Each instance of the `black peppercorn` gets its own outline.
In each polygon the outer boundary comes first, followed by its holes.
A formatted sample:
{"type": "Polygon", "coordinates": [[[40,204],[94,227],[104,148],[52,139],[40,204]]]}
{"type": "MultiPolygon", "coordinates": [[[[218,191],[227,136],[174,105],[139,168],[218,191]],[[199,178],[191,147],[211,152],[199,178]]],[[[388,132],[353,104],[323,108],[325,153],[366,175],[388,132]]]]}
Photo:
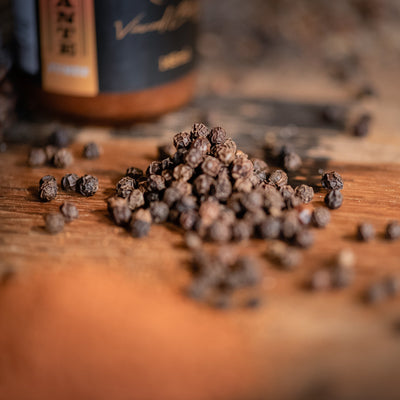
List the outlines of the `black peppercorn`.
{"type": "Polygon", "coordinates": [[[136,210],[138,208],[143,206],[145,202],[143,194],[139,189],[134,189],[129,195],[127,199],[127,203],[128,207],[132,210],[136,210]]]}
{"type": "Polygon", "coordinates": [[[152,202],[149,209],[152,217],[152,221],[157,224],[160,223],[165,222],[168,218],[169,212],[169,208],[167,204],[161,201],[155,201],[157,202],[152,202]]]}
{"type": "Polygon", "coordinates": [[[179,165],[178,165],[174,168],[173,175],[176,180],[185,181],[187,181],[192,177],[193,173],[193,167],[192,169],[189,165],[181,164],[179,165]]]}
{"type": "Polygon", "coordinates": [[[214,181],[210,176],[205,174],[201,174],[195,179],[193,183],[195,191],[199,196],[204,195],[208,195],[210,191],[212,185],[214,181]]]}
{"type": "Polygon", "coordinates": [[[281,229],[281,223],[279,219],[271,216],[267,216],[257,227],[257,232],[259,237],[263,239],[275,239],[279,237],[281,229]]]}
{"type": "Polygon", "coordinates": [[[45,227],[46,231],[52,234],[54,234],[58,233],[62,231],[64,227],[64,218],[62,214],[60,213],[50,213],[44,216],[45,223],[45,227]]]}
{"type": "Polygon", "coordinates": [[[65,168],[69,166],[73,163],[74,160],[72,154],[68,149],[64,148],[57,150],[53,158],[53,163],[56,168],[65,168]]]}
{"type": "Polygon", "coordinates": [[[191,145],[191,149],[196,149],[198,150],[203,154],[201,155],[205,155],[209,153],[211,149],[211,145],[207,137],[203,136],[200,136],[194,140],[191,145]]]}
{"type": "Polygon", "coordinates": [[[314,192],[312,187],[304,184],[300,185],[295,188],[295,196],[299,197],[303,203],[307,203],[311,202],[314,196],[314,192]]]}
{"type": "Polygon", "coordinates": [[[343,180],[339,173],[335,171],[330,171],[332,172],[324,173],[321,180],[322,187],[329,190],[342,190],[344,185],[343,180]]]}
{"type": "Polygon", "coordinates": [[[280,187],[288,184],[288,177],[286,173],[284,171],[280,170],[275,170],[277,171],[272,172],[268,179],[269,182],[274,185],[278,187],[280,187]]]}
{"type": "Polygon", "coordinates": [[[119,197],[112,197],[108,199],[108,209],[116,225],[124,226],[129,224],[131,218],[132,212],[127,203],[126,199],[119,197]]]}
{"type": "Polygon", "coordinates": [[[210,142],[213,144],[223,144],[225,141],[227,137],[226,131],[222,128],[220,127],[216,127],[212,129],[209,135],[210,142]]]}
{"type": "Polygon", "coordinates": [[[83,151],[83,157],[89,159],[96,159],[100,157],[100,154],[101,152],[98,146],[95,142],[90,142],[85,145],[83,151]]]}
{"type": "Polygon", "coordinates": [[[64,217],[64,218],[66,222],[70,222],[79,217],[79,212],[75,204],[68,202],[64,202],[60,207],[60,211],[64,217]]]}
{"type": "Polygon", "coordinates": [[[301,168],[302,162],[301,157],[296,153],[294,152],[289,152],[283,156],[283,168],[287,171],[296,171],[301,168]]]}
{"type": "Polygon", "coordinates": [[[395,240],[400,238],[400,223],[397,221],[391,221],[386,225],[385,235],[388,240],[395,240]]]}
{"type": "Polygon", "coordinates": [[[191,142],[191,136],[189,133],[185,132],[181,132],[177,134],[176,134],[173,139],[174,145],[177,150],[183,148],[188,148],[191,142]]]}
{"type": "Polygon", "coordinates": [[[116,192],[119,197],[126,198],[130,195],[137,185],[135,180],[129,176],[125,176],[119,180],[116,186],[116,192]]]}
{"type": "Polygon", "coordinates": [[[58,148],[62,148],[67,147],[70,143],[70,137],[69,133],[65,130],[61,129],[56,129],[58,130],[53,131],[49,137],[48,139],[48,143],[58,148]]]}
{"type": "Polygon", "coordinates": [[[295,241],[296,245],[303,248],[307,248],[313,245],[314,241],[314,236],[312,232],[310,230],[306,229],[301,229],[296,232],[295,237],[295,241]]]}
{"type": "Polygon", "coordinates": [[[40,200],[45,201],[50,201],[56,198],[58,190],[57,187],[57,183],[54,177],[52,176],[44,176],[40,181],[39,192],[39,196],[40,200]]]}
{"type": "Polygon", "coordinates": [[[187,165],[192,168],[195,168],[201,164],[203,160],[203,154],[200,149],[192,148],[187,152],[185,159],[187,165]]]}
{"type": "Polygon", "coordinates": [[[149,175],[147,179],[147,189],[152,192],[159,192],[165,189],[165,179],[160,175],[149,175]]]}
{"type": "Polygon", "coordinates": [[[185,230],[189,230],[193,229],[198,219],[198,214],[196,211],[192,210],[186,210],[181,213],[179,217],[179,223],[181,227],[185,230]]]}
{"type": "Polygon", "coordinates": [[[166,189],[163,196],[163,200],[170,208],[174,206],[174,205],[182,196],[182,195],[178,188],[170,187],[166,189]]]}
{"type": "Polygon", "coordinates": [[[92,196],[97,192],[99,186],[98,185],[98,180],[95,176],[89,175],[85,175],[80,178],[79,179],[77,183],[77,191],[82,195],[87,197],[92,196]]]}
{"type": "MultiPolygon", "coordinates": [[[[146,174],[147,176],[152,175],[157,175],[161,174],[163,168],[162,167],[162,163],[159,161],[152,161],[149,165],[146,171],[146,174]]],[[[171,163],[172,165],[172,162],[171,163]]]]}
{"type": "Polygon", "coordinates": [[[372,224],[368,223],[362,223],[358,225],[357,230],[357,237],[360,241],[364,241],[366,242],[371,240],[374,239],[375,235],[375,229],[372,224]]]}
{"type": "Polygon", "coordinates": [[[242,178],[244,179],[249,178],[252,174],[254,169],[253,164],[249,159],[245,158],[237,158],[232,162],[231,166],[231,170],[232,178],[234,179],[238,179],[242,178]]]}
{"type": "Polygon", "coordinates": [[[312,221],[315,226],[319,228],[322,228],[326,226],[330,221],[330,214],[329,210],[324,207],[317,207],[313,210],[312,217],[312,221]]]}
{"type": "Polygon", "coordinates": [[[242,241],[250,239],[253,233],[253,229],[252,225],[248,223],[249,222],[242,220],[238,220],[232,227],[232,234],[233,240],[238,241],[242,241]]]}
{"type": "Polygon", "coordinates": [[[196,123],[193,125],[192,132],[191,131],[193,139],[200,137],[206,137],[209,135],[210,131],[208,127],[202,123],[196,123]]]}
{"type": "Polygon", "coordinates": [[[134,179],[137,179],[143,176],[144,175],[142,170],[138,168],[134,167],[129,167],[126,171],[126,176],[128,176],[134,179]]]}
{"type": "Polygon", "coordinates": [[[331,191],[327,193],[324,199],[326,205],[331,209],[336,209],[340,207],[342,205],[343,201],[343,197],[340,191],[341,190],[331,190],[331,191]]]}
{"type": "Polygon", "coordinates": [[[218,174],[221,168],[221,164],[219,160],[214,157],[210,156],[207,156],[201,165],[201,168],[204,173],[212,177],[216,177],[218,174]]]}
{"type": "Polygon", "coordinates": [[[150,231],[152,218],[149,210],[139,209],[133,214],[131,219],[130,226],[131,233],[133,237],[140,238],[148,235],[149,231],[150,231]]]}
{"type": "Polygon", "coordinates": [[[47,159],[46,153],[44,149],[42,148],[32,148],[29,155],[28,162],[29,166],[33,167],[37,167],[42,166],[46,163],[47,159]]]}
{"type": "Polygon", "coordinates": [[[61,181],[61,186],[63,190],[68,191],[76,191],[76,185],[79,178],[78,175],[77,175],[73,173],[69,173],[64,176],[61,181]]]}

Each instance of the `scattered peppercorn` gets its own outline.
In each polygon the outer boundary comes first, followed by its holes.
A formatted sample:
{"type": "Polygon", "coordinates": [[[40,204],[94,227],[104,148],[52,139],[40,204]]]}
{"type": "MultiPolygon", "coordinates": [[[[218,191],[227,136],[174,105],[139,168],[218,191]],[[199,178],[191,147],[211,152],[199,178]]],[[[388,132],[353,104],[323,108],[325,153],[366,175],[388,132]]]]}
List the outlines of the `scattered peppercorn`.
{"type": "Polygon", "coordinates": [[[98,188],[98,180],[95,176],[89,175],[85,175],[78,179],[76,186],[78,192],[82,195],[87,197],[92,196],[97,192],[98,188]]]}
{"type": "Polygon", "coordinates": [[[315,226],[319,228],[323,228],[327,226],[329,223],[331,218],[330,213],[328,209],[324,207],[317,207],[313,210],[312,217],[312,221],[315,226]]]}
{"type": "Polygon", "coordinates": [[[387,224],[386,228],[385,235],[388,240],[395,240],[400,238],[400,225],[399,221],[391,221],[387,224]]]}
{"type": "Polygon", "coordinates": [[[129,176],[125,176],[119,180],[116,186],[116,192],[119,197],[126,198],[129,196],[136,187],[136,182],[133,178],[129,176]]]}
{"type": "Polygon", "coordinates": [[[364,241],[366,242],[371,240],[374,239],[375,235],[375,229],[372,224],[364,222],[364,223],[359,224],[357,228],[357,237],[360,241],[364,241]]]}
{"type": "Polygon", "coordinates": [[[69,150],[65,148],[60,148],[62,149],[57,150],[53,158],[53,163],[56,168],[65,168],[69,166],[73,163],[74,160],[72,154],[69,150]]]}
{"type": "Polygon", "coordinates": [[[64,176],[61,181],[61,186],[63,190],[68,191],[76,191],[76,185],[79,178],[78,175],[77,175],[73,173],[69,173],[64,176]]]}
{"type": "Polygon", "coordinates": [[[331,190],[331,191],[327,193],[324,199],[326,205],[331,209],[336,209],[340,207],[342,205],[343,201],[343,197],[340,191],[341,190],[331,190]]]}
{"type": "Polygon", "coordinates": [[[66,222],[70,222],[78,218],[79,214],[79,212],[77,208],[74,203],[68,202],[64,202],[60,207],[60,211],[64,217],[65,221],[66,222]]]}
{"type": "Polygon", "coordinates": [[[37,167],[42,166],[47,162],[47,158],[45,150],[42,148],[32,148],[29,155],[28,162],[29,166],[33,167],[37,167]]]}
{"type": "Polygon", "coordinates": [[[89,142],[84,146],[83,153],[83,157],[89,159],[96,159],[100,157],[100,153],[101,153],[99,146],[94,142],[89,142]]]}
{"type": "Polygon", "coordinates": [[[62,231],[64,227],[64,218],[62,214],[60,213],[49,213],[44,216],[45,223],[45,227],[46,231],[52,234],[54,234],[58,233],[62,231]]]}
{"type": "Polygon", "coordinates": [[[58,192],[56,179],[52,176],[49,175],[42,177],[39,183],[39,196],[40,200],[45,201],[45,202],[50,201],[56,198],[58,192]]]}
{"type": "Polygon", "coordinates": [[[275,170],[269,177],[269,182],[272,184],[277,186],[278,188],[283,186],[288,184],[288,177],[286,173],[284,171],[280,170],[275,170]]]}

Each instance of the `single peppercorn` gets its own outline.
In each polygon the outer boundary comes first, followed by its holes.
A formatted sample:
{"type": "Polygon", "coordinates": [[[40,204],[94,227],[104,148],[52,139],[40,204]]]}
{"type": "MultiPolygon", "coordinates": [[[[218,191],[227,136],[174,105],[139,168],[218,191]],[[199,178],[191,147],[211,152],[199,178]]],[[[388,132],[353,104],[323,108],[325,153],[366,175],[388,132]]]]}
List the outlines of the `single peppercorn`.
{"type": "Polygon", "coordinates": [[[198,213],[195,211],[191,209],[181,212],[181,213],[179,217],[179,225],[185,230],[189,230],[193,229],[198,219],[198,213]]]}
{"type": "Polygon", "coordinates": [[[49,137],[48,139],[48,143],[58,148],[63,148],[69,146],[70,142],[71,141],[69,132],[63,129],[58,129],[54,131],[53,131],[49,137]]]}
{"type": "Polygon", "coordinates": [[[73,173],[69,173],[64,176],[61,181],[61,186],[63,190],[72,192],[76,191],[76,185],[79,178],[78,175],[77,175],[73,173]]]}
{"type": "Polygon", "coordinates": [[[145,203],[144,197],[142,192],[138,189],[134,189],[129,195],[126,200],[127,200],[127,204],[128,206],[131,210],[135,210],[140,207],[142,207],[145,203]]]}
{"type": "Polygon", "coordinates": [[[115,196],[108,199],[107,204],[108,202],[108,210],[116,225],[123,226],[128,225],[131,218],[132,212],[127,203],[126,199],[121,197],[115,196]]]}
{"type": "Polygon", "coordinates": [[[148,176],[153,175],[157,175],[161,174],[162,170],[162,163],[159,161],[152,161],[149,165],[146,171],[146,175],[148,176]]]}
{"type": "Polygon", "coordinates": [[[269,183],[276,186],[278,188],[282,186],[287,185],[288,181],[288,177],[286,173],[284,171],[280,170],[274,170],[276,171],[272,172],[268,179],[269,183]]]}
{"type": "Polygon", "coordinates": [[[208,238],[210,241],[221,242],[226,242],[230,240],[231,238],[231,230],[229,226],[225,223],[219,220],[215,220],[209,227],[208,234],[208,238]]]}
{"type": "Polygon", "coordinates": [[[173,172],[173,176],[176,180],[183,181],[187,181],[192,177],[193,173],[193,168],[192,168],[188,165],[184,164],[180,164],[175,167],[173,172]]]}
{"type": "Polygon", "coordinates": [[[64,217],[64,218],[66,222],[70,222],[79,217],[79,212],[77,208],[74,203],[68,202],[64,202],[60,207],[60,211],[64,217]]]}
{"type": "Polygon", "coordinates": [[[130,177],[134,179],[138,179],[144,175],[143,170],[140,169],[135,167],[130,167],[126,170],[126,174],[125,175],[130,177]]]}
{"type": "Polygon", "coordinates": [[[336,209],[340,207],[342,205],[343,201],[343,197],[340,191],[341,190],[331,190],[331,191],[327,193],[324,199],[326,205],[331,209],[336,209]]]}
{"type": "Polygon", "coordinates": [[[281,229],[281,223],[279,219],[272,216],[266,216],[260,224],[258,224],[257,229],[258,236],[263,239],[275,239],[279,237],[281,229]]]}
{"type": "Polygon", "coordinates": [[[389,240],[395,240],[400,238],[400,223],[397,221],[391,221],[387,224],[385,232],[385,237],[389,240]]]}
{"type": "Polygon", "coordinates": [[[150,231],[152,218],[149,210],[139,209],[133,214],[131,220],[130,225],[130,229],[132,236],[136,238],[140,238],[148,235],[149,231],[150,231]]]}
{"type": "Polygon", "coordinates": [[[56,168],[65,168],[69,166],[73,163],[74,160],[72,154],[68,149],[64,148],[57,150],[53,158],[53,163],[56,168]]]}
{"type": "Polygon", "coordinates": [[[116,192],[119,197],[126,198],[130,195],[137,185],[135,180],[129,176],[125,176],[119,180],[116,186],[116,192]]]}
{"type": "Polygon", "coordinates": [[[313,245],[315,238],[314,240],[314,235],[310,230],[306,229],[301,229],[296,232],[295,237],[295,244],[300,247],[304,248],[308,248],[313,245]]]}
{"type": "Polygon", "coordinates": [[[242,178],[245,179],[249,178],[252,174],[254,169],[253,164],[249,159],[245,158],[237,158],[232,162],[231,167],[231,174],[233,179],[238,179],[242,178]]]}
{"type": "Polygon", "coordinates": [[[295,196],[299,197],[302,201],[302,202],[307,204],[307,203],[311,202],[314,196],[314,191],[312,187],[304,184],[301,184],[295,188],[295,196]]]}
{"type": "Polygon", "coordinates": [[[209,139],[212,144],[223,144],[225,141],[227,137],[226,131],[221,127],[216,127],[212,129],[209,135],[209,139]]]}
{"type": "Polygon", "coordinates": [[[53,176],[48,175],[41,178],[40,182],[39,191],[39,196],[40,200],[47,202],[52,200],[56,198],[58,190],[57,186],[57,182],[53,176]]]}
{"type": "Polygon", "coordinates": [[[191,142],[191,137],[190,133],[184,132],[179,132],[181,133],[176,134],[173,139],[174,145],[177,150],[180,149],[184,149],[188,148],[191,142]]]}
{"type": "Polygon", "coordinates": [[[242,241],[250,239],[253,233],[253,229],[252,225],[248,223],[249,222],[242,220],[240,220],[234,223],[232,227],[232,236],[233,240],[238,241],[242,241]]]}
{"type": "Polygon", "coordinates": [[[193,140],[193,141],[190,148],[193,149],[199,150],[203,156],[209,153],[211,149],[211,145],[207,137],[203,136],[200,136],[193,140]]]}
{"type": "Polygon", "coordinates": [[[203,160],[203,154],[200,149],[192,148],[187,152],[185,159],[187,165],[192,168],[195,168],[201,164],[203,160]]]}
{"type": "Polygon", "coordinates": [[[364,242],[371,241],[375,236],[375,229],[372,224],[364,222],[364,223],[359,224],[357,228],[357,238],[361,241],[366,241],[364,242]]]}
{"type": "Polygon", "coordinates": [[[30,152],[28,160],[28,165],[32,167],[37,167],[42,166],[47,162],[47,158],[45,150],[42,148],[32,148],[30,152]]]}
{"type": "Polygon", "coordinates": [[[52,234],[56,234],[60,232],[64,229],[64,218],[62,214],[60,213],[49,213],[44,216],[45,224],[45,228],[48,233],[52,234]]]}
{"type": "Polygon", "coordinates": [[[98,145],[94,142],[89,142],[84,146],[83,153],[83,157],[89,159],[96,159],[100,157],[101,151],[98,145]]]}
{"type": "Polygon", "coordinates": [[[152,192],[159,192],[165,189],[165,179],[160,175],[149,175],[147,179],[147,189],[152,192]]]}
{"type": "Polygon", "coordinates": [[[330,171],[332,172],[324,173],[322,176],[321,183],[323,188],[330,190],[342,190],[344,185],[343,180],[339,173],[335,171],[330,171]]]}
{"type": "Polygon", "coordinates": [[[313,210],[312,217],[312,221],[314,225],[315,226],[319,228],[324,228],[330,221],[330,217],[331,219],[330,213],[328,209],[324,207],[317,207],[313,210]]]}
{"type": "Polygon", "coordinates": [[[98,180],[95,176],[89,175],[88,174],[83,176],[78,180],[76,187],[77,187],[77,191],[82,195],[87,197],[92,196],[97,192],[99,186],[98,181],[98,180]]]}
{"type": "Polygon", "coordinates": [[[301,157],[296,153],[294,152],[289,152],[283,156],[283,168],[287,171],[296,171],[301,168],[302,162],[301,157]]]}
{"type": "Polygon", "coordinates": [[[212,185],[214,181],[210,176],[205,174],[200,174],[202,175],[197,176],[193,183],[195,191],[199,196],[204,195],[208,195],[210,191],[212,185]]]}
{"type": "Polygon", "coordinates": [[[216,177],[218,174],[221,168],[221,164],[219,160],[214,157],[210,156],[207,156],[201,165],[201,168],[204,173],[212,177],[216,177]]]}
{"type": "Polygon", "coordinates": [[[203,137],[207,137],[209,135],[210,131],[210,130],[205,124],[201,123],[195,123],[193,126],[191,133],[193,138],[203,137]]]}
{"type": "Polygon", "coordinates": [[[149,209],[152,217],[153,222],[158,224],[164,222],[168,219],[169,212],[169,208],[167,204],[161,201],[151,202],[149,209]]]}

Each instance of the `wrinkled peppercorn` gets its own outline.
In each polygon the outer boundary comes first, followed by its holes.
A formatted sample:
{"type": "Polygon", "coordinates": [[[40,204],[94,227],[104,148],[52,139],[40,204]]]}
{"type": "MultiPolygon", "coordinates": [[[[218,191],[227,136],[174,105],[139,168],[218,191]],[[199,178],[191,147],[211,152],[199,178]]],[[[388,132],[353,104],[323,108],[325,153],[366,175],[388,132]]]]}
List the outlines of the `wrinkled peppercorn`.
{"type": "Polygon", "coordinates": [[[37,167],[42,166],[47,162],[47,158],[45,150],[42,148],[32,148],[29,155],[28,161],[28,165],[32,167],[37,167]]]}
{"type": "Polygon", "coordinates": [[[343,201],[343,197],[340,191],[341,190],[331,190],[331,191],[327,193],[324,199],[326,205],[331,209],[336,209],[340,207],[342,205],[343,201]]]}
{"type": "Polygon", "coordinates": [[[295,188],[295,196],[299,197],[302,201],[302,202],[307,204],[307,203],[311,202],[314,196],[314,191],[312,187],[304,184],[301,184],[295,188]]]}
{"type": "Polygon", "coordinates": [[[209,135],[209,139],[212,144],[223,144],[225,141],[227,137],[226,131],[221,127],[216,127],[212,129],[209,135]]]}
{"type": "Polygon", "coordinates": [[[170,208],[174,206],[174,205],[182,196],[182,195],[179,189],[174,187],[170,187],[166,189],[163,196],[163,200],[170,208]]]}
{"type": "Polygon", "coordinates": [[[159,192],[165,189],[165,180],[162,176],[158,175],[149,175],[147,179],[147,189],[152,192],[159,192]]]}
{"type": "Polygon", "coordinates": [[[329,210],[324,207],[317,207],[313,210],[312,217],[312,221],[315,226],[319,228],[322,228],[326,226],[330,221],[330,214],[329,210]]]}
{"type": "Polygon", "coordinates": [[[64,176],[61,181],[61,186],[63,190],[68,191],[72,191],[72,192],[76,191],[76,185],[79,178],[78,175],[77,175],[73,173],[69,173],[64,176]]]}
{"type": "Polygon", "coordinates": [[[194,140],[191,145],[191,149],[195,149],[200,151],[202,155],[205,155],[210,152],[211,148],[211,145],[207,137],[203,136],[200,136],[194,140]]]}
{"type": "Polygon", "coordinates": [[[129,195],[127,199],[126,198],[128,207],[132,210],[136,210],[137,208],[142,207],[145,203],[144,197],[142,192],[138,189],[134,189],[129,195]]]}
{"type": "Polygon", "coordinates": [[[375,235],[375,229],[372,224],[368,223],[362,223],[358,225],[357,230],[357,237],[360,241],[364,241],[366,242],[371,240],[374,239],[375,235]]]}
{"type": "Polygon", "coordinates": [[[286,173],[284,171],[280,170],[274,170],[276,171],[272,172],[268,179],[269,182],[274,185],[278,187],[280,187],[288,184],[288,177],[286,173]]]}
{"type": "Polygon", "coordinates": [[[92,196],[97,192],[99,186],[98,184],[98,180],[95,176],[89,175],[85,175],[80,178],[79,179],[76,186],[77,187],[77,191],[82,195],[87,197],[92,196]]]}
{"type": "Polygon", "coordinates": [[[385,237],[389,240],[395,240],[400,238],[400,223],[397,221],[391,221],[387,224],[385,232],[385,237]]]}
{"type": "Polygon", "coordinates": [[[210,131],[208,127],[202,123],[195,123],[193,126],[192,131],[192,135],[194,139],[198,138],[199,137],[206,137],[209,135],[210,131]]]}
{"type": "Polygon", "coordinates": [[[116,192],[119,197],[126,198],[129,196],[136,187],[136,181],[132,178],[128,176],[125,176],[119,180],[116,186],[116,192]]]}
{"type": "Polygon", "coordinates": [[[177,150],[180,149],[184,149],[188,148],[191,142],[191,136],[189,133],[185,132],[181,132],[177,134],[176,134],[173,139],[174,145],[177,150]]]}
{"type": "Polygon", "coordinates": [[[193,167],[192,169],[189,165],[181,164],[174,168],[173,175],[173,176],[176,180],[183,181],[187,181],[192,177],[193,173],[193,167]]]}
{"type": "Polygon", "coordinates": [[[157,175],[161,174],[162,170],[162,163],[159,161],[152,161],[149,165],[146,171],[146,175],[148,176],[153,175],[157,175]]]}
{"type": "Polygon", "coordinates": [[[322,187],[329,190],[342,190],[344,185],[343,180],[339,173],[335,171],[330,171],[332,172],[324,173],[321,180],[322,187]]]}
{"type": "Polygon", "coordinates": [[[74,160],[72,154],[68,149],[64,148],[57,150],[53,158],[53,163],[56,168],[65,168],[69,166],[73,163],[74,160]]]}
{"type": "Polygon", "coordinates": [[[64,202],[60,207],[60,211],[64,217],[64,218],[66,222],[70,222],[79,217],[79,212],[75,204],[68,202],[64,202]]]}
{"type": "Polygon", "coordinates": [[[144,175],[143,170],[140,169],[135,167],[130,167],[126,170],[126,174],[125,175],[130,177],[134,179],[138,179],[144,175]]]}
{"type": "Polygon", "coordinates": [[[221,167],[221,164],[219,160],[214,157],[210,156],[207,156],[201,165],[201,168],[204,173],[212,177],[216,177],[220,171],[221,167]]]}
{"type": "Polygon", "coordinates": [[[64,229],[64,218],[62,214],[60,213],[49,213],[44,216],[45,224],[45,228],[47,232],[52,234],[56,234],[60,232],[64,229]]]}
{"type": "Polygon", "coordinates": [[[201,164],[203,160],[203,154],[200,149],[192,148],[187,152],[185,159],[188,166],[192,168],[195,168],[201,164]]]}
{"type": "Polygon", "coordinates": [[[57,187],[57,183],[54,177],[49,175],[41,178],[39,185],[39,196],[40,200],[45,201],[45,202],[50,201],[56,198],[58,190],[57,187]]]}
{"type": "Polygon", "coordinates": [[[83,153],[83,157],[89,159],[96,159],[100,157],[100,154],[101,152],[98,146],[95,142],[89,142],[84,146],[83,153]]]}

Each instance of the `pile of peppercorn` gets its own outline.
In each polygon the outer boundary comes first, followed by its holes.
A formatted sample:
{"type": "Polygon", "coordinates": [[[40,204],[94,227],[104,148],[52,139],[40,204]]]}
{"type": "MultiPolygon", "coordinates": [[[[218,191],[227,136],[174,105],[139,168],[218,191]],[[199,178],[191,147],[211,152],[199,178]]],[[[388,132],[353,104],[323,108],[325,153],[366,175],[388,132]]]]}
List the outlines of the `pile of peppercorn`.
{"type": "MultiPolygon", "coordinates": [[[[261,274],[253,260],[216,255],[205,255],[200,249],[203,241],[222,243],[243,241],[252,238],[281,240],[301,248],[307,248],[314,243],[314,234],[309,228],[313,226],[323,228],[330,222],[330,211],[321,206],[312,210],[304,205],[313,200],[314,192],[312,187],[302,184],[294,188],[288,184],[288,177],[285,171],[279,169],[272,171],[264,160],[249,157],[237,148],[236,144],[221,127],[210,129],[202,123],[196,123],[190,132],[180,132],[173,137],[173,145],[160,148],[160,161],[152,161],[145,172],[135,167],[128,168],[124,177],[116,184],[116,195],[108,199],[108,209],[115,223],[128,229],[134,237],[143,237],[148,234],[152,223],[173,223],[187,232],[185,236],[188,247],[195,251],[193,266],[195,285],[191,287],[190,293],[197,298],[211,289],[229,290],[259,283],[261,274]]],[[[338,208],[342,202],[341,190],[344,184],[339,174],[331,172],[322,177],[323,186],[330,190],[325,199],[329,208],[338,208]]],[[[275,251],[274,256],[282,266],[290,268],[301,260],[296,249],[285,245],[284,251],[275,251]]],[[[289,158],[297,160],[296,165],[301,163],[293,153],[289,158]]]]}

